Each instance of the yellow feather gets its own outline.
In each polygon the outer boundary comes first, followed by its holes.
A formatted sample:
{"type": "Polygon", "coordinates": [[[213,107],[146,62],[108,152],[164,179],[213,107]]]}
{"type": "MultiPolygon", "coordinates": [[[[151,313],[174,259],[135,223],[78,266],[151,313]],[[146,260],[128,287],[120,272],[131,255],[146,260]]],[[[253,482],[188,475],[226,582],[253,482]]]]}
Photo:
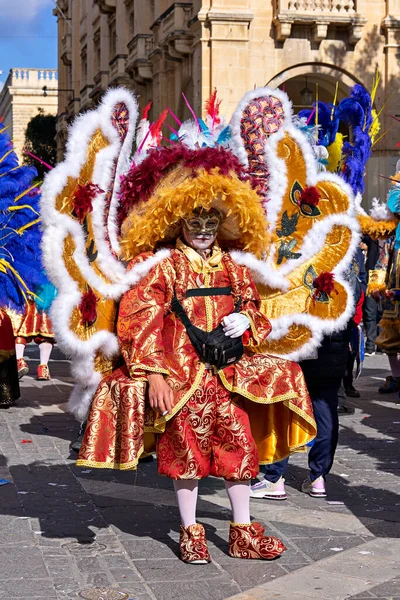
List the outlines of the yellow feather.
{"type": "Polygon", "coordinates": [[[259,197],[248,182],[242,182],[233,173],[229,176],[222,175],[216,170],[211,174],[200,168],[192,179],[186,178],[177,186],[173,177],[167,175],[149,200],[131,211],[125,220],[122,229],[121,244],[123,257],[128,260],[144,250],[153,250],[161,239],[172,240],[179,234],[179,224],[181,217],[189,214],[198,206],[202,206],[207,210],[214,206],[224,212],[225,218],[218,237],[220,242],[226,240],[229,246],[231,238],[235,240],[234,247],[247,248],[260,258],[268,246],[267,224],[259,197]],[[251,224],[251,231],[237,227],[241,223],[251,224]]]}
{"type": "Polygon", "coordinates": [[[393,235],[399,222],[395,220],[381,221],[376,221],[371,217],[367,215],[358,215],[357,219],[358,219],[361,229],[362,233],[370,236],[373,240],[380,239],[385,239],[393,235]]]}
{"type": "Polygon", "coordinates": [[[342,157],[342,150],[344,138],[343,134],[337,132],[334,142],[329,146],[327,148],[329,154],[328,159],[328,164],[327,169],[331,172],[337,172],[340,166],[341,161],[342,157]]]}
{"type": "Polygon", "coordinates": [[[370,126],[368,133],[370,137],[372,144],[373,144],[380,131],[381,127],[379,116],[376,111],[376,109],[372,109],[372,114],[373,120],[370,126]]]}

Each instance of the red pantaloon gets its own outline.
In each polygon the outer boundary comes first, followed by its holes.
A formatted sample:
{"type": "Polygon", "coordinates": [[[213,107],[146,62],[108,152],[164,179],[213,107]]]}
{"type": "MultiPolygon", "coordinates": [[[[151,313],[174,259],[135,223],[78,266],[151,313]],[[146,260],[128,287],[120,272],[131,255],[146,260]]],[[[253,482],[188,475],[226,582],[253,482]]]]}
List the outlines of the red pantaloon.
{"type": "Polygon", "coordinates": [[[241,397],[230,393],[222,384],[217,376],[209,368],[204,374],[201,386],[179,412],[167,423],[165,432],[160,436],[157,444],[158,472],[174,479],[199,479],[212,475],[235,481],[248,480],[256,476],[259,470],[257,446],[252,436],[248,414],[243,407],[241,397]]]}

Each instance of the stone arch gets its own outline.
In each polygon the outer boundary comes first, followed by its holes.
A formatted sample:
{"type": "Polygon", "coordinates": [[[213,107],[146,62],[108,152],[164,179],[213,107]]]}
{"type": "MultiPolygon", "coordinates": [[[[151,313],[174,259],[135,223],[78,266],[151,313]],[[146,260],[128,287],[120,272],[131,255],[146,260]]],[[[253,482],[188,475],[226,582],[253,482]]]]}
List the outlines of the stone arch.
{"type": "Polygon", "coordinates": [[[305,86],[312,90],[316,90],[316,83],[318,83],[318,96],[321,101],[332,102],[335,94],[336,82],[338,82],[338,99],[339,101],[344,97],[348,96],[351,87],[361,82],[351,74],[339,67],[326,63],[321,63],[309,62],[295,65],[284,70],[277,74],[266,84],[268,87],[285,89],[292,100],[295,108],[306,108],[299,100],[300,92],[305,86]]]}

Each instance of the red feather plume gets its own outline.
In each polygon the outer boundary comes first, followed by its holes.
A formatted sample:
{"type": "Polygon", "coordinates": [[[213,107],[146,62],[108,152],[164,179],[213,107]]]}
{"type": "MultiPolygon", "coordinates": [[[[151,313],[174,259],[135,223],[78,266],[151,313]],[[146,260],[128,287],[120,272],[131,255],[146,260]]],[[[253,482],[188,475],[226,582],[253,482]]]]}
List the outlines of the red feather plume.
{"type": "Polygon", "coordinates": [[[96,321],[97,317],[97,304],[98,300],[96,296],[91,288],[89,288],[88,291],[83,294],[79,307],[82,317],[81,321],[83,325],[91,326],[96,321]]]}
{"type": "Polygon", "coordinates": [[[338,291],[335,289],[334,282],[334,274],[330,272],[322,272],[319,276],[314,279],[313,284],[315,291],[313,295],[315,301],[322,293],[326,293],[329,297],[334,290],[338,295],[338,291]]]}
{"type": "Polygon", "coordinates": [[[212,125],[220,124],[221,120],[219,117],[219,108],[222,101],[217,99],[217,90],[216,87],[210,97],[206,100],[205,105],[205,109],[207,114],[212,120],[212,125]]]}
{"type": "Polygon", "coordinates": [[[74,213],[77,217],[80,222],[82,223],[89,212],[92,212],[93,208],[92,204],[94,199],[98,193],[103,193],[104,191],[96,184],[90,182],[86,184],[78,184],[73,197],[74,213]]]}
{"type": "Polygon", "coordinates": [[[161,114],[156,122],[151,125],[150,129],[150,133],[153,138],[159,143],[161,139],[161,129],[164,122],[165,121],[169,111],[167,107],[161,114]]]}
{"type": "Polygon", "coordinates": [[[152,105],[153,101],[150,101],[145,107],[142,114],[142,119],[148,119],[148,115],[152,105]]]}
{"type": "Polygon", "coordinates": [[[301,192],[300,197],[300,204],[304,203],[310,206],[317,206],[319,202],[321,196],[319,191],[318,190],[315,186],[308,186],[301,192]]]}

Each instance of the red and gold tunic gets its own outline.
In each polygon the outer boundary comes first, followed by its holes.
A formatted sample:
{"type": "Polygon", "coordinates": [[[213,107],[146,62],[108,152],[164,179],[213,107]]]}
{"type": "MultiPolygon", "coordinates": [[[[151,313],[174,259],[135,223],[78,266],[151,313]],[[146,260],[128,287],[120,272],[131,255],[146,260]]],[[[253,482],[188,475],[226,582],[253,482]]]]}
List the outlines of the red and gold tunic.
{"type": "MultiPolygon", "coordinates": [[[[205,262],[199,254],[178,240],[176,249],[165,259],[156,266],[135,286],[125,294],[121,300],[118,319],[118,334],[125,365],[102,380],[93,401],[78,462],[82,466],[130,469],[135,467],[142,452],[150,450],[151,438],[143,434],[162,434],[168,421],[174,417],[196,393],[201,386],[206,367],[201,361],[190,341],[183,324],[171,309],[173,295],[183,286],[184,290],[199,287],[226,287],[236,285],[242,297],[242,312],[249,318],[250,327],[243,337],[245,351],[239,362],[217,372],[221,382],[228,391],[241,397],[250,419],[252,433],[258,448],[261,463],[278,461],[305,444],[315,436],[315,425],[311,403],[301,369],[296,363],[271,356],[251,352],[248,346],[255,347],[263,342],[271,331],[271,326],[267,318],[259,311],[260,299],[248,267],[236,265],[229,254],[223,254],[218,246],[214,246],[211,258],[205,262]],[[175,403],[172,414],[164,416],[154,413],[146,402],[147,372],[163,373],[174,392],[175,403]]],[[[221,323],[222,318],[234,312],[234,297],[230,296],[192,296],[181,300],[186,312],[193,324],[206,331],[210,331],[221,323]]]]}
{"type": "Polygon", "coordinates": [[[20,395],[18,375],[15,347],[15,341],[11,321],[7,314],[0,308],[0,407],[10,407],[20,395]]]}
{"type": "Polygon", "coordinates": [[[38,310],[34,301],[29,300],[26,305],[26,309],[24,313],[18,313],[11,310],[6,310],[12,322],[14,334],[17,343],[23,343],[28,342],[34,339],[38,344],[42,341],[54,342],[54,333],[53,333],[51,320],[46,312],[38,310]]]}

